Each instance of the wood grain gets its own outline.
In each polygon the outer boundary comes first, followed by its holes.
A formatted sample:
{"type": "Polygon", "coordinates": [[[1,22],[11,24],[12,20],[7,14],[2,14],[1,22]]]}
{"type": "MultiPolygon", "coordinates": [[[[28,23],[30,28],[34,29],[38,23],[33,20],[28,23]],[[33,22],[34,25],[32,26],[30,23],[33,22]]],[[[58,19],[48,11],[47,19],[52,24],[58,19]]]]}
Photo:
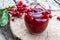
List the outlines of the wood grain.
{"type": "Polygon", "coordinates": [[[55,18],[60,15],[60,11],[56,11],[58,12],[52,12],[52,14],[54,17],[51,19],[50,20],[48,26],[44,32],[40,34],[33,35],[29,33],[26,27],[24,22],[24,18],[23,17],[21,18],[15,18],[15,21],[10,21],[11,29],[14,35],[17,36],[17,37],[22,39],[23,40],[60,40],[60,21],[59,21],[55,18]],[[55,14],[56,16],[54,16],[55,14]]]}

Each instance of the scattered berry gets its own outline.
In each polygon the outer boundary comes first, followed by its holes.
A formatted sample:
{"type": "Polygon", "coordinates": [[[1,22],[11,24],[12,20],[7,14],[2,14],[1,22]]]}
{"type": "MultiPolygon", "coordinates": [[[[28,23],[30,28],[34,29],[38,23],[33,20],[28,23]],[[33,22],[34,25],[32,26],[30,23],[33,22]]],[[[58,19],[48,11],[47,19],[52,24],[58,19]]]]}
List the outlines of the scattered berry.
{"type": "Polygon", "coordinates": [[[12,21],[14,21],[14,18],[12,18],[12,21]]]}
{"type": "Polygon", "coordinates": [[[60,16],[58,16],[57,19],[58,20],[60,21],[60,16]]]}

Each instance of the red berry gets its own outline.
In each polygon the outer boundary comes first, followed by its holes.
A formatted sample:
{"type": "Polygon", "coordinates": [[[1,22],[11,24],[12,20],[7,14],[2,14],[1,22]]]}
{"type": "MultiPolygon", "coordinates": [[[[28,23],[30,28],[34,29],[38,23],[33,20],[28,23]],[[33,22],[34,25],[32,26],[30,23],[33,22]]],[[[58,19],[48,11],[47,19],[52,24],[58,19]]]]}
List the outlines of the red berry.
{"type": "Polygon", "coordinates": [[[25,15],[28,15],[26,12],[25,15]]]}
{"type": "Polygon", "coordinates": [[[27,10],[24,10],[25,13],[27,13],[27,10]]]}
{"type": "Polygon", "coordinates": [[[42,12],[42,15],[46,15],[51,14],[51,11],[49,10],[45,10],[47,11],[42,12]]]}
{"type": "Polygon", "coordinates": [[[24,11],[26,8],[21,5],[22,6],[18,7],[19,12],[20,11],[24,11]]]}
{"type": "Polygon", "coordinates": [[[42,12],[42,15],[45,15],[45,12],[42,12]]]}
{"type": "Polygon", "coordinates": [[[52,15],[49,15],[49,18],[52,18],[52,15]]]}
{"type": "Polygon", "coordinates": [[[11,12],[10,10],[10,14],[13,16],[16,16],[16,12],[13,10],[11,12]]]}
{"type": "Polygon", "coordinates": [[[46,11],[42,12],[42,15],[49,15],[45,12],[46,11]]]}
{"type": "Polygon", "coordinates": [[[26,7],[26,5],[24,4],[21,6],[26,7]]]}
{"type": "Polygon", "coordinates": [[[33,10],[30,8],[26,10],[28,11],[26,12],[31,12],[33,10]]]}
{"type": "Polygon", "coordinates": [[[16,4],[18,5],[22,5],[24,3],[21,1],[16,4]]]}
{"type": "Polygon", "coordinates": [[[9,10],[9,13],[12,14],[14,13],[13,10],[9,10]]]}
{"type": "Polygon", "coordinates": [[[20,18],[22,15],[22,13],[21,13],[16,17],[20,18]]]}
{"type": "Polygon", "coordinates": [[[8,12],[12,14],[12,16],[19,17],[20,18],[24,12],[27,12],[24,10],[27,10],[26,7],[25,3],[24,5],[22,1],[21,1],[16,4],[17,8],[17,9],[10,11],[8,12]]]}
{"type": "Polygon", "coordinates": [[[23,8],[22,4],[20,7],[21,8],[23,8]]]}
{"type": "Polygon", "coordinates": [[[23,8],[22,4],[21,6],[17,6],[17,9],[21,10],[21,8],[23,8]]]}
{"type": "Polygon", "coordinates": [[[14,19],[11,20],[14,21],[14,19]]]}
{"type": "Polygon", "coordinates": [[[20,3],[19,1],[16,5],[18,9],[22,8],[23,7],[22,4],[23,4],[21,0],[20,3]]]}
{"type": "Polygon", "coordinates": [[[48,14],[51,14],[51,10],[46,10],[47,15],[48,14]]]}
{"type": "Polygon", "coordinates": [[[21,8],[21,11],[24,11],[24,8],[21,8]]]}
{"type": "Polygon", "coordinates": [[[22,12],[23,11],[27,9],[24,7],[21,8],[22,12]]]}
{"type": "Polygon", "coordinates": [[[15,11],[17,16],[18,14],[19,16],[19,11],[15,11]]]}
{"type": "Polygon", "coordinates": [[[37,10],[32,10],[35,12],[37,12],[37,10]]]}
{"type": "Polygon", "coordinates": [[[47,19],[50,17],[47,15],[43,15],[42,18],[47,19]]]}
{"type": "Polygon", "coordinates": [[[18,5],[17,8],[18,9],[22,8],[23,7],[18,5]]]}
{"type": "Polygon", "coordinates": [[[16,16],[17,16],[18,13],[19,15],[19,11],[16,9],[15,9],[13,14],[11,15],[16,16]]]}
{"type": "Polygon", "coordinates": [[[60,16],[58,16],[57,19],[58,20],[60,21],[60,16]]]}

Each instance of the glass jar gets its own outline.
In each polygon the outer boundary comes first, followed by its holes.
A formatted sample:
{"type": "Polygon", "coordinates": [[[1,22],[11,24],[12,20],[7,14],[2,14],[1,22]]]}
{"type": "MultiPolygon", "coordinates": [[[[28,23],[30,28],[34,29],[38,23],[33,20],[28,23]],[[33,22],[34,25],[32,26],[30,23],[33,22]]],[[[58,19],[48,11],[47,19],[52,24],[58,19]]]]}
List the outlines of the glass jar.
{"type": "MultiPolygon", "coordinates": [[[[46,9],[45,11],[42,7],[42,10],[39,6],[39,8],[35,7],[37,8],[33,8],[31,9],[38,11],[36,12],[31,12],[27,13],[24,17],[25,24],[30,33],[34,34],[38,33],[42,33],[46,28],[49,22],[49,18],[45,18],[41,17],[44,15],[42,13],[46,11],[46,9]]],[[[45,17],[46,17],[46,16],[45,15],[45,17]]]]}

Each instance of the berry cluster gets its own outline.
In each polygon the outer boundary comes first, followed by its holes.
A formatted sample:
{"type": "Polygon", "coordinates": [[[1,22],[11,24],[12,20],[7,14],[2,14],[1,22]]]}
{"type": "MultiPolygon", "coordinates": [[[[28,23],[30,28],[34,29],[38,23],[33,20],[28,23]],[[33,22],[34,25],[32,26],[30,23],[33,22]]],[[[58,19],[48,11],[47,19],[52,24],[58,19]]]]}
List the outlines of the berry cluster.
{"type": "Polygon", "coordinates": [[[18,10],[22,13],[27,9],[25,3],[24,5],[22,1],[18,2],[16,5],[18,10]]]}
{"type": "Polygon", "coordinates": [[[51,11],[52,10],[44,10],[40,8],[35,8],[31,9],[32,8],[28,9],[26,13],[27,13],[30,20],[33,20],[35,18],[32,16],[28,14],[31,13],[36,13],[40,12],[40,14],[38,14],[38,15],[42,14],[43,15],[39,17],[45,19],[47,19],[52,18],[51,11]],[[41,13],[41,12],[42,12],[43,13],[41,13]]]}
{"type": "Polygon", "coordinates": [[[31,12],[37,12],[37,10],[30,8],[29,8],[24,11],[26,15],[27,12],[27,14],[31,12]]]}
{"type": "Polygon", "coordinates": [[[45,10],[47,11],[43,11],[42,14],[42,18],[49,19],[47,18],[52,18],[51,11],[52,10],[45,10]]]}
{"type": "Polygon", "coordinates": [[[16,2],[16,7],[18,8],[11,10],[9,10],[9,13],[13,16],[20,18],[26,9],[26,5],[22,3],[24,2],[21,1],[17,3],[16,2]]]}
{"type": "Polygon", "coordinates": [[[27,13],[31,20],[32,18],[33,20],[33,16],[30,16],[29,13],[32,12],[39,13],[37,12],[42,12],[42,16],[40,16],[40,18],[49,19],[47,18],[52,18],[51,11],[52,10],[44,10],[41,8],[26,8],[28,7],[24,4],[23,3],[21,0],[20,2],[16,3],[16,8],[12,10],[9,10],[9,12],[12,16],[20,18],[23,14],[24,12],[27,16],[27,13]]]}
{"type": "MultiPolygon", "coordinates": [[[[30,13],[31,12],[35,12],[36,14],[39,10],[40,12],[43,11],[42,14],[43,15],[39,18],[46,18],[44,19],[52,18],[51,11],[52,10],[44,10],[41,8],[32,8],[34,9],[30,8],[28,10],[25,4],[24,5],[22,1],[21,1],[17,3],[16,2],[16,7],[18,8],[11,10],[9,10],[9,12],[12,16],[20,18],[23,14],[24,12],[26,15],[30,13]]],[[[60,22],[60,17],[58,15],[57,20],[59,20],[60,22]]],[[[30,19],[33,19],[33,17],[29,15],[30,19]]]]}

